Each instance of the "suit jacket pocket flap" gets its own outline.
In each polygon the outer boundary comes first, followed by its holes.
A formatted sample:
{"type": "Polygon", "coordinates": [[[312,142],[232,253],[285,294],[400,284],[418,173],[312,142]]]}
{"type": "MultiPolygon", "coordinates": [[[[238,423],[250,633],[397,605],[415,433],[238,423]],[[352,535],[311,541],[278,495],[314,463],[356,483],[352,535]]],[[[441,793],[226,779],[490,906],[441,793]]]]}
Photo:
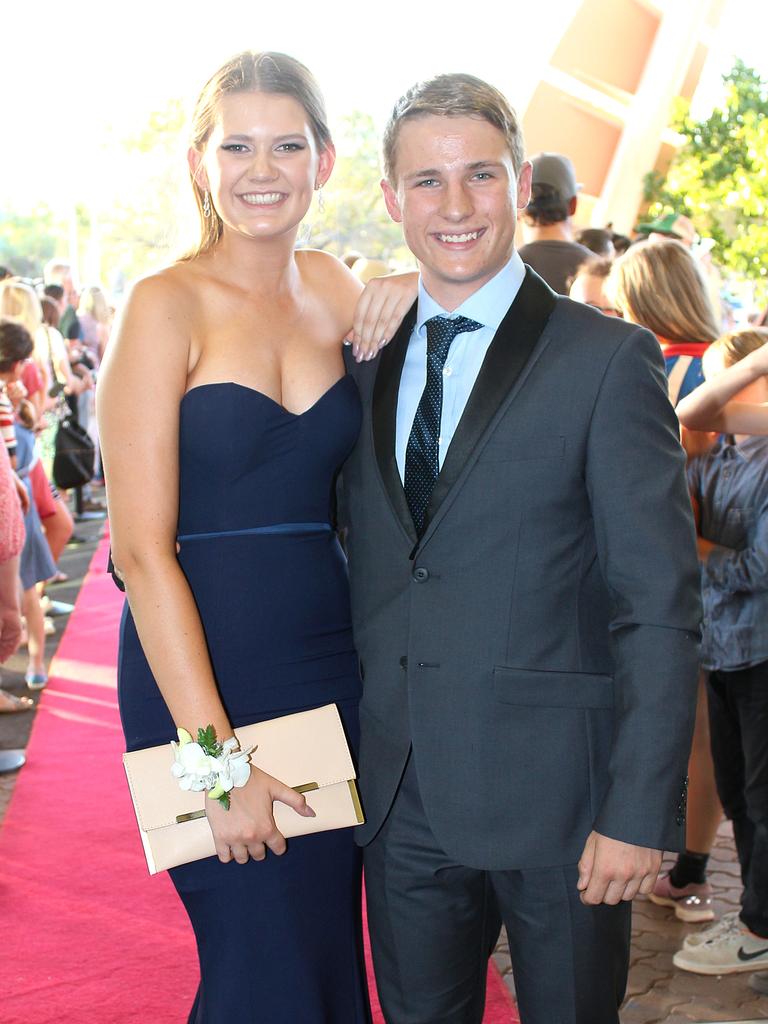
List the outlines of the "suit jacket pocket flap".
{"type": "Polygon", "coordinates": [[[540,671],[497,666],[493,668],[495,697],[498,701],[512,705],[536,707],[613,708],[613,678],[608,675],[571,672],[540,671]]]}
{"type": "MultiPolygon", "coordinates": [[[[252,764],[291,787],[309,790],[320,789],[355,779],[356,775],[337,708],[333,704],[234,729],[242,747],[255,746],[251,759],[252,764]]],[[[171,745],[167,744],[125,754],[123,759],[140,827],[146,832],[176,823],[176,816],[193,813],[204,808],[206,793],[182,791],[170,770],[174,760],[171,745]]]]}

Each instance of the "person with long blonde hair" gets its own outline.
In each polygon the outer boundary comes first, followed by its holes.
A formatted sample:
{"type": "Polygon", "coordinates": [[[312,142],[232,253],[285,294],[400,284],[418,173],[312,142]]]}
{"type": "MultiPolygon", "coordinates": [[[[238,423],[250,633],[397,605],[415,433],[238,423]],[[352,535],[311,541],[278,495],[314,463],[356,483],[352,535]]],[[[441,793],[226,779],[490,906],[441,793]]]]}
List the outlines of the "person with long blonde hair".
{"type": "Polygon", "coordinates": [[[607,290],[614,304],[626,319],[646,327],[656,334],[664,354],[668,378],[670,400],[675,405],[704,380],[701,359],[706,349],[720,334],[702,274],[687,249],[680,242],[659,240],[638,242],[615,261],[608,279],[607,290]]]}
{"type": "MultiPolygon", "coordinates": [[[[185,258],[135,284],[100,367],[97,405],[116,571],[127,593],[119,657],[119,700],[127,745],[130,751],[174,740],[177,730],[213,729],[220,742],[233,738],[233,728],[294,711],[337,703],[353,748],[357,744],[360,671],[352,639],[346,564],[334,530],[333,492],[336,473],[356,441],[362,415],[355,381],[346,375],[341,346],[356,320],[372,320],[377,339],[386,337],[393,307],[397,324],[416,295],[415,277],[395,287],[398,300],[382,302],[382,315],[357,307],[361,285],[335,256],[296,248],[298,228],[332,171],[335,153],[318,85],[303,64],[283,54],[243,52],[224,64],[207,83],[195,108],[188,159],[192,189],[201,221],[201,241],[185,258]]],[[[300,815],[312,816],[311,801],[252,765],[246,782],[230,791],[228,808],[211,798],[204,802],[218,855],[170,870],[193,925],[200,955],[201,981],[190,1024],[236,1020],[360,1024],[370,1021],[361,951],[360,857],[349,829],[285,840],[274,824],[273,801],[282,801],[300,815]]]]}
{"type": "Polygon", "coordinates": [[[108,342],[111,319],[110,308],[103,290],[97,286],[88,286],[82,291],[77,311],[77,315],[82,334],[82,343],[94,364],[95,368],[99,366],[108,342]]]}
{"type": "Polygon", "coordinates": [[[35,344],[33,358],[45,376],[49,390],[57,380],[62,384],[66,394],[78,395],[88,386],[73,372],[63,338],[59,331],[45,324],[40,300],[32,287],[14,278],[0,282],[0,314],[23,324],[30,334],[35,344]]]}

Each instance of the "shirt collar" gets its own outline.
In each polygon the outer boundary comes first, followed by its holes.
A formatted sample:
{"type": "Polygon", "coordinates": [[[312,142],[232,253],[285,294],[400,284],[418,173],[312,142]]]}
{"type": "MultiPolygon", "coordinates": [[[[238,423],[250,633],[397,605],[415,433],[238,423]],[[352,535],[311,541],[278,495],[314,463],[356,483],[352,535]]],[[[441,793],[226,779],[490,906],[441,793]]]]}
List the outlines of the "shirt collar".
{"type": "Polygon", "coordinates": [[[494,277],[470,296],[456,309],[449,313],[444,309],[429,295],[420,276],[419,282],[416,327],[419,334],[424,334],[426,321],[435,316],[442,316],[453,319],[459,316],[465,316],[480,323],[495,333],[522,285],[525,275],[525,267],[517,252],[513,251],[511,259],[494,277]]]}
{"type": "Polygon", "coordinates": [[[749,461],[757,456],[765,459],[766,451],[768,444],[768,438],[761,435],[755,435],[748,437],[740,443],[736,443],[733,435],[721,435],[720,443],[722,452],[728,450],[731,455],[738,456],[744,460],[749,461]]]}

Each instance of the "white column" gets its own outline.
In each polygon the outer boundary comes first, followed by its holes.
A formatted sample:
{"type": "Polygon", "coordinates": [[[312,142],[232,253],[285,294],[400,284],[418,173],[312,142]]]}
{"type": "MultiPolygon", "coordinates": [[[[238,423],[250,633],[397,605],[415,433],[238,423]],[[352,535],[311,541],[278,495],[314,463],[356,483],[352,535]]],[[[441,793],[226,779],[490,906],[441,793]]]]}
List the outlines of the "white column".
{"type": "Polygon", "coordinates": [[[637,91],[627,111],[627,119],[600,198],[596,204],[592,219],[593,224],[603,224],[612,221],[615,230],[628,234],[634,227],[638,209],[643,201],[643,174],[655,166],[661,139],[668,125],[673,101],[680,93],[697,45],[704,32],[711,3],[684,0],[668,0],[637,91]]]}

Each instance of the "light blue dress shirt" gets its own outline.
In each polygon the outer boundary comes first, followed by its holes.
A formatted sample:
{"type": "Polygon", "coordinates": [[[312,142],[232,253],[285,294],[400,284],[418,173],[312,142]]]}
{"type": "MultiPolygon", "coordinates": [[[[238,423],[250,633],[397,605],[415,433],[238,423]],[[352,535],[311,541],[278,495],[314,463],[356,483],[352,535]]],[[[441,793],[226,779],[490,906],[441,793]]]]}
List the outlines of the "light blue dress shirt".
{"type": "Polygon", "coordinates": [[[420,279],[416,322],[409,341],[400,383],[397,412],[395,453],[400,476],[404,480],[406,448],[418,406],[426,384],[427,344],[426,320],[438,315],[452,319],[462,315],[482,324],[482,329],[457,335],[450,348],[443,372],[443,400],[439,446],[439,464],[441,468],[452,439],[495,333],[517,294],[525,276],[525,267],[517,253],[513,252],[512,258],[495,276],[450,313],[441,308],[427,292],[420,279]]]}

